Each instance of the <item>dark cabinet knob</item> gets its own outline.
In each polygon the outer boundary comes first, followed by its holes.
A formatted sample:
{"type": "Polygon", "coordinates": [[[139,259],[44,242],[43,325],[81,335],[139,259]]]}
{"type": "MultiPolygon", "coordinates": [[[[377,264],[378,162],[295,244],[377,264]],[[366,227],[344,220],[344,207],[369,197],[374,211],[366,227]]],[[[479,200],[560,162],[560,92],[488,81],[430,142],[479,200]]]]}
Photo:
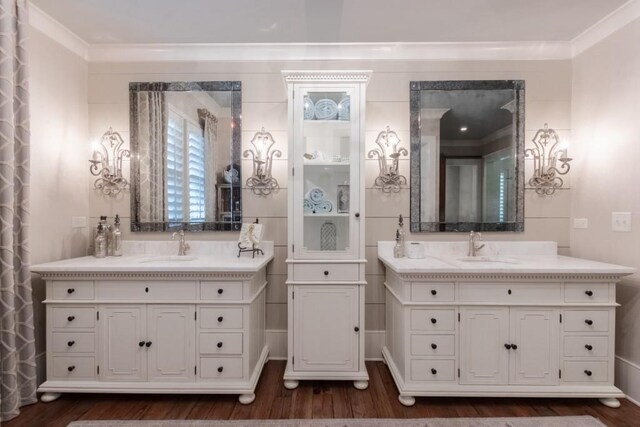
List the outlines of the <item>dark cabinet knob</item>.
{"type": "Polygon", "coordinates": [[[431,348],[435,350],[436,348],[437,350],[437,344],[433,343],[431,344],[431,348]]]}
{"type": "Polygon", "coordinates": [[[431,289],[431,294],[435,296],[437,294],[437,290],[433,289],[432,291],[431,289]]]}
{"type": "Polygon", "coordinates": [[[433,368],[431,370],[432,375],[436,375],[437,374],[437,370],[433,368]]]}
{"type": "Polygon", "coordinates": [[[587,319],[586,318],[585,323],[590,326],[593,325],[593,321],[589,319],[587,319]]]}
{"type": "Polygon", "coordinates": [[[70,322],[74,320],[75,318],[75,316],[71,315],[67,317],[67,320],[70,322]]]}
{"type": "Polygon", "coordinates": [[[75,341],[73,340],[71,340],[67,342],[68,347],[72,347],[75,343],[75,341]]]}
{"type": "Polygon", "coordinates": [[[588,344],[587,345],[586,343],[585,348],[590,351],[593,349],[592,345],[588,344]]]}
{"type": "Polygon", "coordinates": [[[508,289],[508,295],[511,295],[512,294],[512,290],[510,289],[508,289]]]}
{"type": "Polygon", "coordinates": [[[430,320],[432,324],[436,324],[437,323],[437,319],[435,318],[431,318],[430,320]]]}
{"type": "Polygon", "coordinates": [[[224,290],[220,288],[220,289],[217,290],[217,292],[219,295],[223,294],[223,292],[224,290]]]}
{"type": "Polygon", "coordinates": [[[149,292],[149,288],[147,287],[145,287],[145,292],[148,293],[149,292]]]}
{"type": "Polygon", "coordinates": [[[584,372],[586,375],[590,377],[591,375],[592,377],[592,371],[588,370],[585,370],[584,372]]]}
{"type": "Polygon", "coordinates": [[[223,367],[221,366],[217,368],[218,373],[222,373],[223,371],[223,367]]]}
{"type": "Polygon", "coordinates": [[[218,322],[222,322],[223,320],[223,316],[219,316],[217,319],[218,322]]]}
{"type": "Polygon", "coordinates": [[[357,326],[353,328],[355,329],[354,330],[355,332],[359,332],[360,330],[361,329],[357,326]]]}
{"type": "Polygon", "coordinates": [[[504,344],[505,348],[508,350],[512,349],[511,348],[511,345],[509,344],[504,344]]]}
{"type": "Polygon", "coordinates": [[[68,294],[71,294],[75,292],[75,289],[73,288],[68,288],[67,291],[68,294]]]}
{"type": "Polygon", "coordinates": [[[143,347],[145,345],[145,341],[141,341],[138,343],[139,347],[143,347]]]}
{"type": "Polygon", "coordinates": [[[67,368],[68,372],[71,372],[75,370],[75,366],[73,365],[72,365],[67,368]]]}
{"type": "Polygon", "coordinates": [[[593,291],[589,290],[588,290],[584,292],[586,293],[585,294],[590,297],[593,296],[593,291]]]}
{"type": "Polygon", "coordinates": [[[145,344],[145,345],[148,349],[152,344],[152,343],[151,341],[147,341],[145,344]]]}
{"type": "Polygon", "coordinates": [[[356,214],[355,212],[355,217],[358,218],[360,217],[360,213],[358,211],[356,214]]]}
{"type": "Polygon", "coordinates": [[[328,276],[329,275],[329,271],[325,270],[324,273],[325,276],[328,276]]]}
{"type": "Polygon", "coordinates": [[[222,348],[223,344],[222,342],[218,342],[217,344],[217,348],[222,348]]]}
{"type": "Polygon", "coordinates": [[[514,350],[517,350],[518,346],[515,344],[511,344],[511,348],[514,350]]]}

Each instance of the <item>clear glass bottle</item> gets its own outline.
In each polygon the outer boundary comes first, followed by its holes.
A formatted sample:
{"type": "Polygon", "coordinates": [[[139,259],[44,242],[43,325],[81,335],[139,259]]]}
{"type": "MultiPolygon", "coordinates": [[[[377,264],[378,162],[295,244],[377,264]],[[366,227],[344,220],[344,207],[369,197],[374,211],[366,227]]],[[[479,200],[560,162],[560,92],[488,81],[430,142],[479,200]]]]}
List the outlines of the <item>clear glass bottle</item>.
{"type": "Polygon", "coordinates": [[[406,249],[405,242],[405,232],[403,226],[403,218],[401,214],[399,216],[398,228],[397,232],[399,236],[400,253],[399,257],[401,258],[405,256],[406,249]]]}
{"type": "Polygon", "coordinates": [[[120,219],[118,214],[116,214],[114,219],[113,238],[112,237],[113,243],[113,256],[123,256],[122,241],[122,234],[120,230],[120,219]]]}
{"type": "Polygon", "coordinates": [[[114,252],[113,237],[113,229],[111,225],[107,223],[107,216],[101,216],[100,221],[103,226],[104,236],[105,234],[107,252],[107,256],[113,256],[114,252]]]}
{"type": "Polygon", "coordinates": [[[97,258],[105,258],[107,255],[107,243],[102,222],[101,221],[98,225],[96,236],[94,242],[94,256],[97,258]]]}
{"type": "Polygon", "coordinates": [[[395,241],[396,241],[394,248],[393,254],[394,258],[402,258],[404,254],[403,253],[403,248],[400,242],[400,235],[399,230],[396,230],[396,237],[395,241]]]}

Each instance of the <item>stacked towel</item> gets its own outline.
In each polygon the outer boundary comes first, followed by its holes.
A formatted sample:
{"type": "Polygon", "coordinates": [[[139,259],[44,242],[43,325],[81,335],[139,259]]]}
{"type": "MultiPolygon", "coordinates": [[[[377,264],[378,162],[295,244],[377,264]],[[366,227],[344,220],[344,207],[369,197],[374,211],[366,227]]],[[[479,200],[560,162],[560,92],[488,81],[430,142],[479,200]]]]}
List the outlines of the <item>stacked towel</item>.
{"type": "Polygon", "coordinates": [[[314,187],[307,193],[303,203],[304,203],[304,213],[327,213],[333,211],[333,206],[332,202],[326,199],[325,192],[321,189],[317,187],[314,187]]]}

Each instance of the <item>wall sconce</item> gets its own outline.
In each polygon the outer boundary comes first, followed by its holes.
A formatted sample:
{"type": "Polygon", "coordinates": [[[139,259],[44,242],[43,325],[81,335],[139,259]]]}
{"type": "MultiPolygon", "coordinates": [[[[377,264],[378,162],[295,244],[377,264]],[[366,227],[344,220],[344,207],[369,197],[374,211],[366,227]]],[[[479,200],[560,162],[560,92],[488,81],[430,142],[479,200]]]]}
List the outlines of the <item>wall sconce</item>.
{"type": "Polygon", "coordinates": [[[375,179],[374,186],[381,188],[383,192],[387,193],[394,192],[396,193],[400,191],[402,185],[407,185],[407,178],[399,174],[399,157],[402,155],[407,156],[408,152],[405,148],[399,147],[400,140],[396,133],[387,126],[385,131],[380,132],[375,141],[379,147],[368,152],[368,157],[371,159],[377,155],[379,164],[379,176],[375,179]]]}
{"type": "Polygon", "coordinates": [[[250,141],[254,148],[253,150],[249,149],[244,151],[243,155],[245,158],[251,155],[253,160],[253,174],[246,180],[246,185],[252,190],[254,194],[264,196],[271,194],[273,190],[277,189],[279,185],[276,179],[272,175],[272,165],[273,157],[281,157],[281,150],[271,150],[275,142],[271,134],[265,131],[264,126],[260,131],[256,133],[251,141],[250,141]]]}
{"type": "Polygon", "coordinates": [[[94,189],[99,191],[106,196],[114,197],[121,192],[129,189],[129,182],[122,176],[122,163],[124,158],[130,158],[130,151],[122,148],[124,141],[118,132],[117,133],[110,126],[106,133],[102,135],[100,142],[95,148],[92,155],[90,170],[91,174],[100,177],[94,181],[94,189]]]}
{"type": "Polygon", "coordinates": [[[569,163],[572,159],[567,156],[567,148],[561,147],[559,137],[555,130],[549,129],[546,122],[543,129],[539,129],[532,140],[536,148],[525,149],[525,157],[533,157],[534,169],[533,175],[529,180],[529,184],[534,187],[537,194],[542,195],[551,195],[555,193],[556,189],[562,187],[564,181],[557,175],[566,175],[570,169],[569,163]]]}

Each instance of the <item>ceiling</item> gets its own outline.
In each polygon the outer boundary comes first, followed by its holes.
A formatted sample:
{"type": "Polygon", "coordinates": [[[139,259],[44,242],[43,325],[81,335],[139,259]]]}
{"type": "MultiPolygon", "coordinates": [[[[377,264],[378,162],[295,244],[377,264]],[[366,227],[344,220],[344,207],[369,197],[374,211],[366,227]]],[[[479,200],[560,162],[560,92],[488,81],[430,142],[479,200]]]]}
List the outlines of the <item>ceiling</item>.
{"type": "Polygon", "coordinates": [[[569,41],[627,2],[627,0],[359,0],[67,0],[30,0],[33,4],[58,21],[89,44],[192,43],[358,43],[439,42],[569,41]]]}

